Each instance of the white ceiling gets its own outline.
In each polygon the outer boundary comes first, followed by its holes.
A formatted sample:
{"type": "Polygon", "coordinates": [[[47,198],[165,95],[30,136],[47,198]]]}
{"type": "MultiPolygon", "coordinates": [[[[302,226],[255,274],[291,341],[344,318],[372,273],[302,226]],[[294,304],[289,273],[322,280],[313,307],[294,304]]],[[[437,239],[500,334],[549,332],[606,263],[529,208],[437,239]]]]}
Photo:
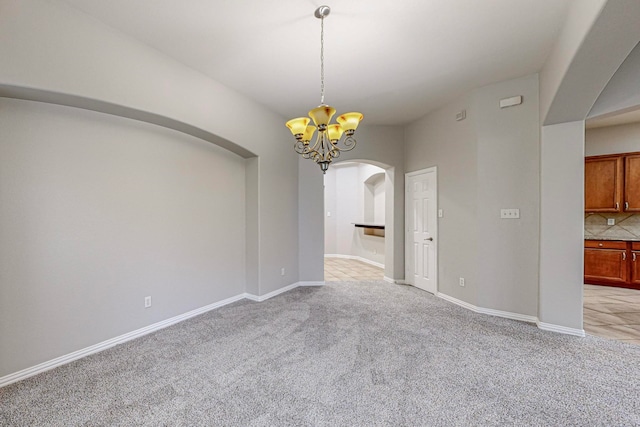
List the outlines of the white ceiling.
{"type": "Polygon", "coordinates": [[[270,2],[261,0],[61,0],[72,6],[269,107],[287,119],[303,115],[320,102],[319,67],[320,21],[313,16],[316,7],[327,3],[333,11],[325,20],[325,51],[326,101],[340,112],[361,111],[369,124],[404,124],[476,87],[533,73],[540,70],[565,20],[571,0],[403,0],[395,2],[375,0],[280,0],[270,2]]]}

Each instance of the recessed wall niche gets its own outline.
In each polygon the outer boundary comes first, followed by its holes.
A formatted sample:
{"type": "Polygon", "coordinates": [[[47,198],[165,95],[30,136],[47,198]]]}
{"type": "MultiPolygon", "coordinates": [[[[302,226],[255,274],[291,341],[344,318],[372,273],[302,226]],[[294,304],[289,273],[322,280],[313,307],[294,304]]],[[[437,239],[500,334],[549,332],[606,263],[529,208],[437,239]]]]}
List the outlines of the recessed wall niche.
{"type": "Polygon", "coordinates": [[[364,217],[363,219],[365,223],[370,223],[380,225],[385,225],[385,175],[383,171],[372,175],[364,181],[364,217]]]}

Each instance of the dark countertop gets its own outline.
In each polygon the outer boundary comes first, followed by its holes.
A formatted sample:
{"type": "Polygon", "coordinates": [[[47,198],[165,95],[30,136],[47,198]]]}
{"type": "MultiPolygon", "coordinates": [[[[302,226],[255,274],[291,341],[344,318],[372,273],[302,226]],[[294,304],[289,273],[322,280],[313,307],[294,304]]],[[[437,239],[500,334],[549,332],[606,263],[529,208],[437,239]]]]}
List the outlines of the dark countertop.
{"type": "Polygon", "coordinates": [[[592,240],[613,241],[624,241],[639,242],[640,238],[625,238],[605,237],[585,237],[584,240],[592,240]]]}
{"type": "Polygon", "coordinates": [[[382,224],[383,225],[377,224],[357,223],[356,223],[353,223],[355,227],[365,228],[380,229],[384,230],[386,225],[382,224]]]}

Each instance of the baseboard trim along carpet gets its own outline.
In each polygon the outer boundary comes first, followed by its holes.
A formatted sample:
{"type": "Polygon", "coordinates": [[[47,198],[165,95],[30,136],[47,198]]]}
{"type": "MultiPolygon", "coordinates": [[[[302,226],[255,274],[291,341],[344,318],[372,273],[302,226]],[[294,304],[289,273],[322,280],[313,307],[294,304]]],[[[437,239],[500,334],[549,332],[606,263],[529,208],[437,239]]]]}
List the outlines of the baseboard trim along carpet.
{"type": "Polygon", "coordinates": [[[535,316],[526,315],[515,313],[479,307],[458,299],[442,293],[437,292],[436,296],[450,302],[475,312],[483,314],[532,323],[535,323],[539,329],[564,334],[585,337],[585,332],[581,329],[576,329],[542,322],[535,316]]]}
{"type": "Polygon", "coordinates": [[[348,255],[336,254],[325,254],[324,257],[327,258],[336,258],[349,259],[356,260],[384,269],[384,264],[373,261],[359,256],[348,255]]]}
{"type": "Polygon", "coordinates": [[[533,323],[537,323],[538,320],[537,317],[504,311],[479,307],[458,299],[439,292],[435,295],[443,299],[458,305],[475,312],[509,319],[533,323]]]}
{"type": "Polygon", "coordinates": [[[326,282],[318,282],[305,281],[292,284],[264,295],[259,296],[247,293],[243,293],[199,308],[113,338],[85,348],[53,359],[8,375],[0,378],[0,388],[38,374],[55,368],[123,343],[143,336],[207,312],[246,298],[253,301],[261,302],[285,292],[301,286],[322,286],[326,282]]]}
{"type": "Polygon", "coordinates": [[[570,328],[538,321],[537,324],[540,329],[553,332],[571,335],[582,337],[586,337],[585,330],[581,329],[570,328]]]}

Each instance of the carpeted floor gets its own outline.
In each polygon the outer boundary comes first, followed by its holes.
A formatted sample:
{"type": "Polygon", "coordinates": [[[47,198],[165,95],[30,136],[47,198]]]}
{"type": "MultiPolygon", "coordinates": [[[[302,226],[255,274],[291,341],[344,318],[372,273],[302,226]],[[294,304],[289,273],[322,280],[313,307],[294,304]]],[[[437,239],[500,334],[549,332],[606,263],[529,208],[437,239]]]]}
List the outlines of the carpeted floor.
{"type": "Polygon", "coordinates": [[[7,387],[0,389],[0,426],[78,425],[265,426],[293,425],[352,426],[396,425],[455,426],[573,426],[640,426],[640,346],[593,337],[579,338],[542,331],[529,324],[472,313],[417,289],[381,282],[339,282],[316,288],[299,288],[261,303],[241,301],[7,387]]]}

